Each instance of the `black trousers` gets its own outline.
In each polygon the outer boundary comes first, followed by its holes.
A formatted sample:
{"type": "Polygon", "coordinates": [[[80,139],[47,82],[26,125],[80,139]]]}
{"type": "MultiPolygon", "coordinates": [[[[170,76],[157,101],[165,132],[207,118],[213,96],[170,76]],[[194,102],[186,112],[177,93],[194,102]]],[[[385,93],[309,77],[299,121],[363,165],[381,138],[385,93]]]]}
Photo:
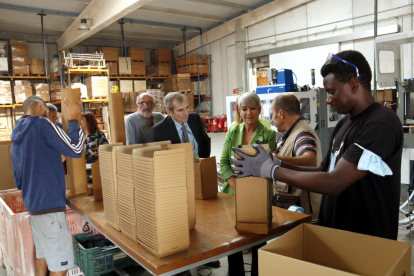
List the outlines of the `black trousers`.
{"type": "MultiPolygon", "coordinates": [[[[228,263],[229,271],[228,276],[241,276],[245,275],[244,264],[243,255],[241,251],[238,252],[228,256],[228,263]]],[[[255,247],[251,247],[252,253],[251,276],[258,276],[258,249],[267,244],[265,243],[254,246],[255,247]]]]}

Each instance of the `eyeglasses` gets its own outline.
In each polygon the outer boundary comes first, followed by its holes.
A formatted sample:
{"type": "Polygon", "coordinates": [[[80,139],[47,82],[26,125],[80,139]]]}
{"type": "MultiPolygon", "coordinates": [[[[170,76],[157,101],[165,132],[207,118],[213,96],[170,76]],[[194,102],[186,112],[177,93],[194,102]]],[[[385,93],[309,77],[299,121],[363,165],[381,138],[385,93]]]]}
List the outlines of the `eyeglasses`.
{"type": "Polygon", "coordinates": [[[153,105],[153,102],[149,101],[145,102],[139,102],[138,104],[142,106],[149,106],[153,105]]]}
{"type": "Polygon", "coordinates": [[[339,61],[340,61],[353,67],[356,69],[357,78],[359,79],[360,77],[359,70],[357,66],[341,58],[334,54],[330,53],[329,53],[325,63],[325,65],[330,64],[335,64],[339,61]]]}

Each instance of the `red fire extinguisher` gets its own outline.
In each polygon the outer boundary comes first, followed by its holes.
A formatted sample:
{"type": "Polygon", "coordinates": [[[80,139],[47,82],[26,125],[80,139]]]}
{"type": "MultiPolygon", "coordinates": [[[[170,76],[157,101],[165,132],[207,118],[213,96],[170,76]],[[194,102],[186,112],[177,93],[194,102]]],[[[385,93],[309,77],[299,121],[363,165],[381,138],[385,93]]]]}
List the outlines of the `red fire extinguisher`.
{"type": "Polygon", "coordinates": [[[218,130],[219,119],[217,116],[213,118],[213,132],[217,132],[218,130]]]}
{"type": "Polygon", "coordinates": [[[218,132],[222,132],[224,128],[224,121],[223,116],[218,116],[219,120],[218,128],[218,132]]]}
{"type": "Polygon", "coordinates": [[[222,116],[224,121],[223,132],[227,132],[228,130],[227,116],[224,114],[222,116]]]}
{"type": "Polygon", "coordinates": [[[213,122],[212,118],[208,118],[207,126],[207,130],[205,131],[209,132],[212,132],[212,124],[213,122]]]}

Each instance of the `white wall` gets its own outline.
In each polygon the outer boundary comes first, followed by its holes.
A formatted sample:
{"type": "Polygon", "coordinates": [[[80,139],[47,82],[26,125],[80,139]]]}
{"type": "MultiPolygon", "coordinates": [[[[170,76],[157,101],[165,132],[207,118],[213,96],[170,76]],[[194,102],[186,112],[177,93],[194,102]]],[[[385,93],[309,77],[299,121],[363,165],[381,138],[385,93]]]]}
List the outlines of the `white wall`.
{"type": "MultiPolygon", "coordinates": [[[[250,26],[246,28],[247,35],[246,52],[250,53],[319,39],[373,29],[374,14],[374,0],[318,0],[250,26]]],[[[236,40],[235,33],[205,46],[205,50],[212,54],[213,105],[214,115],[225,113],[225,96],[231,95],[233,88],[237,88],[235,73],[237,69],[233,51],[236,40]]],[[[412,11],[414,7],[410,4],[410,0],[378,0],[378,27],[396,24],[400,25],[400,31],[413,30],[413,18],[412,11]]],[[[344,41],[340,43],[340,50],[354,49],[361,52],[367,59],[372,69],[374,61],[374,41],[372,37],[353,41],[344,41]]],[[[402,66],[403,78],[414,77],[414,71],[412,58],[413,54],[413,45],[405,45],[402,52],[402,66]]],[[[299,63],[299,60],[292,60],[292,63],[299,63]]],[[[251,84],[252,78],[249,74],[248,78],[251,84]]],[[[202,53],[199,48],[196,52],[202,53]]],[[[315,75],[320,77],[319,72],[315,75]]]]}

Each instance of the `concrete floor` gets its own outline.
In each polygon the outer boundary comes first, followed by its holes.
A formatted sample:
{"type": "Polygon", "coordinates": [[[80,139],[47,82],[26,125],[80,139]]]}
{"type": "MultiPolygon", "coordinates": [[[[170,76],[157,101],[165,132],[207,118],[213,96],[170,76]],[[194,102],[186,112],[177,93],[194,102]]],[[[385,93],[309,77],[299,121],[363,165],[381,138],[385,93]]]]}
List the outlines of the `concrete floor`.
{"type": "MultiPolygon", "coordinates": [[[[199,276],[197,275],[205,276],[209,275],[226,276],[228,269],[227,258],[220,259],[221,264],[221,268],[215,268],[211,269],[211,275],[209,268],[198,271],[201,268],[206,267],[202,266],[197,268],[191,269],[191,275],[194,276],[199,276]]],[[[216,162],[219,162],[225,137],[225,133],[208,133],[211,138],[211,156],[216,156],[216,162]]],[[[409,243],[414,245],[414,235],[413,231],[408,230],[404,227],[399,227],[398,240],[404,242],[409,243]]],[[[134,276],[150,276],[151,274],[141,267],[137,266],[124,269],[129,275],[134,276]]],[[[251,263],[251,253],[244,255],[244,263],[251,263]]],[[[0,276],[7,276],[5,268],[0,266],[0,276]]],[[[106,276],[115,276],[119,274],[113,273],[104,274],[106,276]]],[[[414,263],[412,260],[412,271],[410,275],[414,275],[414,263]]],[[[250,271],[250,265],[245,266],[246,271],[250,271]]],[[[412,259],[414,259],[414,254],[412,254],[412,259]]],[[[246,273],[247,276],[251,273],[246,273]]]]}

